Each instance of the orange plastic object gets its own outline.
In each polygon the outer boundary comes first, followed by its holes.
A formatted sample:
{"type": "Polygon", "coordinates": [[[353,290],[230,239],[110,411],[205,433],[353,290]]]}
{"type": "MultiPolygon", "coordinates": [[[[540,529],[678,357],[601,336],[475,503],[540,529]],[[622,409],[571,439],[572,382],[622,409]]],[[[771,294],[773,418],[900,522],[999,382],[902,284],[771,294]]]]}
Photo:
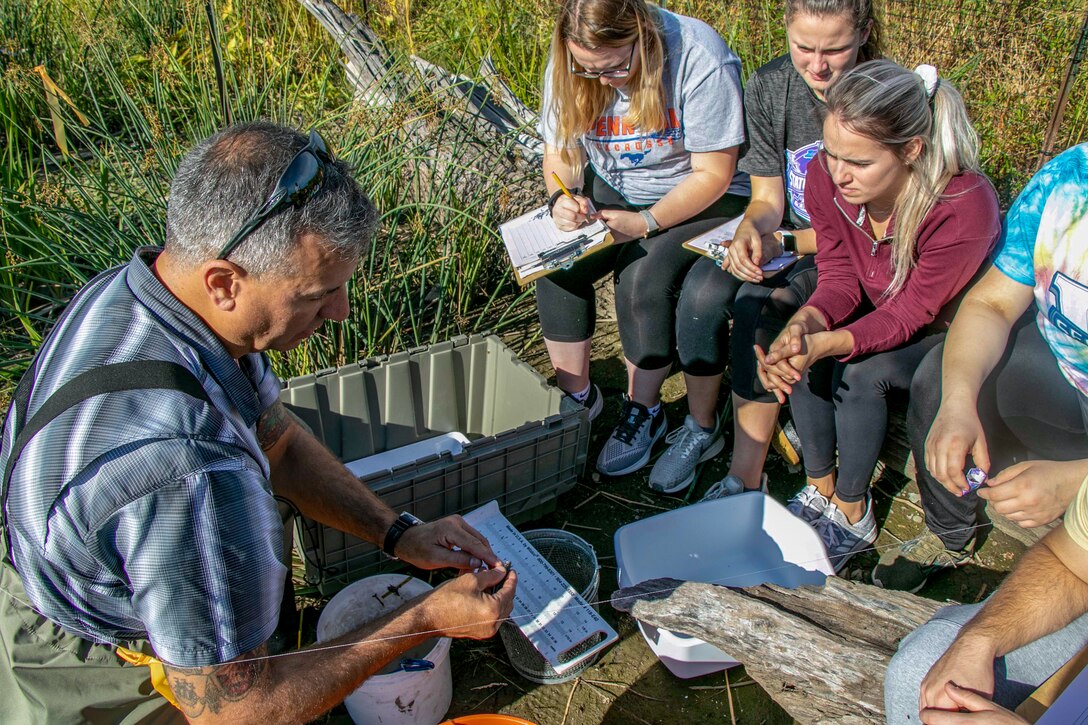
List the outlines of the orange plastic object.
{"type": "Polygon", "coordinates": [[[499,714],[474,714],[453,718],[443,722],[439,725],[536,725],[536,724],[515,716],[499,714]]]}

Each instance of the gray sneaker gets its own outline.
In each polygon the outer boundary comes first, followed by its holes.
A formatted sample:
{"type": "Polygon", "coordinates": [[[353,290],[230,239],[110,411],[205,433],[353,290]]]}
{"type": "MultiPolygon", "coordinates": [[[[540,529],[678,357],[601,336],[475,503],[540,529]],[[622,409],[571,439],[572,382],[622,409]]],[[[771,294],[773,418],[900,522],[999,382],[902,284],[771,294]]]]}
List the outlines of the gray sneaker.
{"type": "MultiPolygon", "coordinates": [[[[746,492],[744,483],[739,477],[730,474],[721,480],[715,483],[709,488],[700,501],[709,501],[746,492]]],[[[759,491],[766,494],[768,490],[768,477],[766,473],[761,474],[759,491]]]]}
{"type": "Polygon", "coordinates": [[[897,548],[884,552],[872,573],[873,584],[885,588],[915,593],[923,587],[930,576],[940,571],[958,567],[970,562],[974,554],[976,541],[973,536],[961,550],[950,550],[938,536],[927,529],[924,534],[916,539],[906,542],[897,548]]]}
{"type": "Polygon", "coordinates": [[[713,432],[706,432],[695,420],[692,416],[687,415],[684,424],[667,435],[665,440],[669,447],[656,462],[649,476],[649,485],[652,490],[662,493],[675,493],[685,490],[695,481],[698,465],[718,455],[725,446],[718,425],[713,432]]]}
{"type": "Polygon", "coordinates": [[[872,508],[872,498],[868,497],[865,514],[856,524],[852,524],[835,504],[829,503],[820,517],[812,524],[820,536],[825,546],[829,558],[837,573],[853,555],[872,546],[877,539],[878,531],[872,508]]]}
{"type": "Polygon", "coordinates": [[[829,500],[824,496],[812,485],[807,485],[790,499],[786,505],[788,511],[810,524],[819,519],[829,504],[829,500]]]}
{"type": "Polygon", "coordinates": [[[647,464],[651,456],[653,446],[666,432],[666,422],[663,409],[659,409],[656,415],[651,416],[646,406],[631,400],[624,394],[624,405],[620,422],[615,428],[599,454],[596,468],[600,473],[610,476],[622,476],[638,470],[647,464]]]}

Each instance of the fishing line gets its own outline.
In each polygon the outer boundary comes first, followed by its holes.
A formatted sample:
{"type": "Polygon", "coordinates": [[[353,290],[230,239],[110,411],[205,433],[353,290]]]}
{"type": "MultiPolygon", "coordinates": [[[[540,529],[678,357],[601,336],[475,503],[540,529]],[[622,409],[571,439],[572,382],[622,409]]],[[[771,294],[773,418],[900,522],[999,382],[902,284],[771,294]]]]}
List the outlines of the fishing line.
{"type": "MultiPolygon", "coordinates": [[[[274,654],[232,660],[228,663],[248,663],[299,655],[332,651],[364,644],[388,642],[425,635],[437,637],[448,636],[449,628],[429,630],[421,630],[403,634],[354,640],[341,644],[328,644],[316,643],[303,649],[274,654]]],[[[821,557],[798,563],[785,563],[779,566],[732,575],[708,582],[692,582],[727,586],[726,581],[819,562],[825,557],[821,557]]],[[[659,590],[642,591],[635,597],[612,597],[585,603],[587,608],[594,608],[602,604],[612,604],[620,601],[638,599],[654,595],[671,593],[677,587],[666,587],[659,590]]],[[[507,622],[516,625],[518,619],[532,619],[539,615],[530,614],[519,617],[510,616],[496,620],[486,620],[460,625],[452,630],[467,629],[496,622],[500,624],[507,622]]],[[[909,545],[919,541],[927,535],[928,531],[923,531],[920,535],[902,542],[879,546],[875,545],[839,557],[909,545]]],[[[70,630],[64,626],[65,630],[96,643],[108,645],[113,643],[99,641],[95,636],[80,630],[70,630]]],[[[981,523],[972,526],[946,531],[950,534],[973,531],[993,524],[981,523]]],[[[12,600],[33,609],[33,605],[0,587],[12,600]]]]}

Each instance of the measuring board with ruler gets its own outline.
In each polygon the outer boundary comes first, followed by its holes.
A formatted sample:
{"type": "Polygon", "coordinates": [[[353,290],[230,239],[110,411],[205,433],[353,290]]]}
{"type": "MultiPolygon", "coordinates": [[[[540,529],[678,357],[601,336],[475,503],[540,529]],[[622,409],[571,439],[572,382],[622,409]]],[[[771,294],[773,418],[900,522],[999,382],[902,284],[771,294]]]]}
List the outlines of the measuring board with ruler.
{"type": "Polygon", "coordinates": [[[559,675],[618,640],[617,634],[500,512],[497,502],[493,501],[463,516],[465,520],[486,537],[499,559],[511,562],[518,579],[511,619],[559,675]]]}

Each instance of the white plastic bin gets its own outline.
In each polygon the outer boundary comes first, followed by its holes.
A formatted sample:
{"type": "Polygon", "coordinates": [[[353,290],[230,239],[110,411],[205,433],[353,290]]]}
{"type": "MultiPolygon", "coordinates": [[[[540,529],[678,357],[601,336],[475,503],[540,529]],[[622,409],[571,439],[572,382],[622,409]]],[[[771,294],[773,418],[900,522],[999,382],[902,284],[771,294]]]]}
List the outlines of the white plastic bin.
{"type": "MultiPolygon", "coordinates": [[[[743,587],[769,583],[791,588],[803,585],[821,585],[834,571],[821,540],[813,528],[788,512],[784,506],[762,493],[753,491],[677,509],[623,526],[614,535],[619,585],[624,588],[649,579],[665,577],[683,580],[743,587]]],[[[680,678],[692,678],[740,664],[717,648],[697,638],[664,630],[639,622],[640,629],[649,646],[671,672],[680,678]]]]}
{"type": "MultiPolygon", "coordinates": [[[[451,638],[437,636],[405,652],[363,683],[343,701],[354,723],[358,725],[434,725],[443,719],[452,702],[452,672],[449,657],[451,638]],[[433,663],[433,670],[405,671],[399,667],[403,658],[423,659],[433,663]]],[[[317,642],[326,642],[349,632],[353,629],[397,609],[407,602],[433,589],[426,582],[397,573],[372,576],[349,585],[331,599],[321,613],[317,628],[317,642]]]]}

